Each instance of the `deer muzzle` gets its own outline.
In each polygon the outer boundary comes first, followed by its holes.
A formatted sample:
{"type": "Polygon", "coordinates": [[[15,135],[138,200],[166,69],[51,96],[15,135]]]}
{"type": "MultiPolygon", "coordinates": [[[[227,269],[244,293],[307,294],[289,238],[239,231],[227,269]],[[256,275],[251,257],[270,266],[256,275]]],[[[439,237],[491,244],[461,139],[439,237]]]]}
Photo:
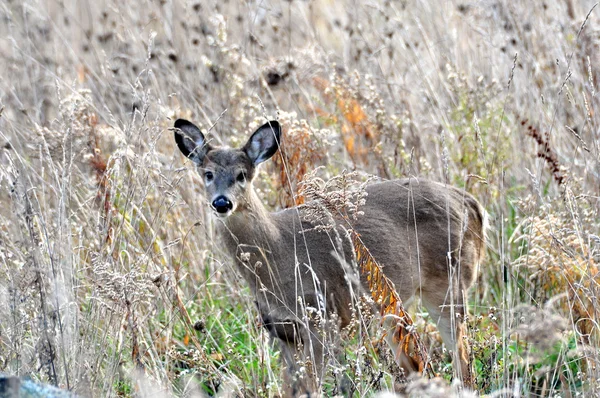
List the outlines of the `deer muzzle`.
{"type": "Polygon", "coordinates": [[[226,197],[222,195],[214,199],[212,203],[212,207],[213,209],[218,215],[223,216],[227,215],[233,208],[233,203],[226,197]]]}

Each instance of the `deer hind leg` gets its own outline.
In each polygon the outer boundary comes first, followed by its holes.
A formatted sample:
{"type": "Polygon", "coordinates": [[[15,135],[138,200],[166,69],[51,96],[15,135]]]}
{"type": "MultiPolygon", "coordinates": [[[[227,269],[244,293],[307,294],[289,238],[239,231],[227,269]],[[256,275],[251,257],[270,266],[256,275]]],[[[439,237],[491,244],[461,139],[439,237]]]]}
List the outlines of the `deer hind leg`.
{"type": "Polygon", "coordinates": [[[441,288],[438,292],[422,292],[422,301],[432,318],[436,323],[443,341],[447,348],[452,351],[453,364],[455,375],[462,381],[465,386],[469,387],[473,384],[471,367],[469,357],[469,347],[468,343],[465,339],[466,335],[466,330],[464,322],[466,311],[463,294],[457,292],[452,296],[441,288]]]}

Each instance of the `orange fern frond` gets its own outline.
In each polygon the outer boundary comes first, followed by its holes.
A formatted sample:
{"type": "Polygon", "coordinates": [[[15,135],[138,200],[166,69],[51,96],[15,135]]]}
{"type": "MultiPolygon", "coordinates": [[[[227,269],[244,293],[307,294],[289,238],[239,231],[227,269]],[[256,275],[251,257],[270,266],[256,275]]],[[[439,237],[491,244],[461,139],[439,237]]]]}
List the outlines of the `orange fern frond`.
{"type": "Polygon", "coordinates": [[[390,341],[394,346],[396,361],[403,355],[410,362],[409,366],[429,376],[435,376],[425,348],[414,329],[413,322],[409,315],[404,309],[400,298],[397,293],[393,282],[386,277],[381,268],[362,241],[359,234],[355,231],[351,232],[358,266],[362,273],[367,275],[369,287],[372,297],[379,306],[382,317],[389,315],[397,320],[390,341]]]}
{"type": "Polygon", "coordinates": [[[376,134],[377,130],[375,126],[371,123],[364,108],[351,91],[338,79],[331,83],[325,79],[317,77],[312,81],[316,88],[320,90],[326,101],[335,103],[336,109],[342,117],[339,118],[320,109],[320,116],[324,116],[335,124],[339,124],[342,137],[346,150],[355,163],[359,161],[368,165],[369,154],[377,140],[376,134]]]}
{"type": "Polygon", "coordinates": [[[279,195],[278,200],[280,206],[287,208],[302,204],[306,201],[301,193],[297,192],[297,187],[309,170],[314,168],[320,164],[325,154],[317,137],[318,131],[314,129],[304,120],[298,120],[294,113],[280,113],[280,122],[284,127],[286,133],[283,140],[281,141],[279,155],[273,158],[275,167],[278,172],[279,195]]]}

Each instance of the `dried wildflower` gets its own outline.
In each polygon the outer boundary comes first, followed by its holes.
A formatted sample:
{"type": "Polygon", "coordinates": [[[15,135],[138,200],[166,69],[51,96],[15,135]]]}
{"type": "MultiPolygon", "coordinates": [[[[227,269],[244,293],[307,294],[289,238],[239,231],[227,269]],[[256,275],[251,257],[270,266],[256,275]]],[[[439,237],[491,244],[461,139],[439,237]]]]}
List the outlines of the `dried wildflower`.
{"type": "Polygon", "coordinates": [[[559,163],[557,155],[550,143],[549,137],[549,133],[542,135],[540,131],[532,125],[526,120],[521,121],[522,126],[528,124],[526,134],[532,137],[538,145],[538,151],[537,156],[542,159],[547,164],[554,179],[560,187],[566,182],[567,174],[567,170],[559,163]]]}
{"type": "Polygon", "coordinates": [[[566,201],[548,203],[535,210],[530,208],[533,201],[526,197],[520,203],[521,207],[534,214],[517,235],[516,242],[525,241],[529,250],[516,260],[515,265],[528,270],[530,283],[541,288],[532,290],[538,293],[534,298],[540,302],[544,302],[557,295],[565,293],[567,298],[560,301],[562,309],[572,316],[580,333],[587,339],[600,333],[596,325],[600,316],[596,305],[597,299],[600,295],[600,242],[593,238],[599,234],[597,221],[598,213],[593,201],[588,202],[582,198],[578,201],[576,209],[568,188],[565,192],[566,201]]]}
{"type": "Polygon", "coordinates": [[[540,355],[540,359],[544,356],[547,351],[563,340],[563,334],[567,331],[568,325],[567,320],[555,312],[551,307],[553,301],[549,301],[544,308],[537,308],[527,305],[522,305],[514,309],[515,314],[521,321],[519,325],[513,329],[513,333],[517,334],[523,340],[532,345],[538,350],[537,354],[540,355]]]}
{"type": "Polygon", "coordinates": [[[401,396],[409,398],[425,397],[432,398],[446,398],[450,397],[455,398],[473,398],[479,395],[466,389],[458,390],[454,388],[447,382],[441,378],[437,377],[430,379],[415,377],[407,384],[405,391],[401,396]]]}
{"type": "Polygon", "coordinates": [[[367,194],[365,188],[370,180],[362,182],[358,182],[359,173],[343,171],[341,174],[325,181],[317,176],[319,169],[316,169],[307,174],[306,178],[300,183],[300,192],[307,200],[304,216],[307,220],[312,221],[316,224],[318,229],[329,229],[334,226],[333,219],[355,219],[362,214],[359,207],[365,204],[367,194]],[[330,220],[324,224],[323,220],[330,220]]]}
{"type": "MultiPolygon", "coordinates": [[[[316,109],[317,113],[329,120],[334,124],[339,124],[345,148],[355,164],[367,164],[378,136],[378,130],[370,119],[363,104],[366,100],[361,96],[359,88],[361,80],[357,71],[353,76],[355,81],[354,85],[336,73],[333,73],[329,80],[318,77],[313,80],[314,86],[321,91],[327,102],[333,102],[336,106],[336,113],[342,114],[340,119],[336,114],[330,114],[321,109],[316,109]]],[[[382,103],[379,109],[383,109],[382,103]]]]}
{"type": "Polygon", "coordinates": [[[51,129],[47,127],[36,126],[36,132],[38,136],[37,144],[42,144],[44,149],[44,155],[49,154],[52,158],[54,162],[61,164],[64,162],[69,163],[84,152],[92,153],[95,146],[95,138],[94,129],[98,123],[98,119],[94,110],[93,103],[90,90],[82,89],[68,96],[61,101],[59,107],[64,127],[57,129],[51,129]]]}
{"type": "MultiPolygon", "coordinates": [[[[319,165],[324,161],[330,142],[331,131],[323,129],[315,129],[304,119],[298,120],[296,113],[279,112],[279,120],[285,133],[281,142],[279,154],[273,158],[273,166],[278,173],[277,186],[279,192],[278,197],[279,205],[286,208],[305,203],[305,196],[298,192],[299,185],[309,170],[319,165]]],[[[252,123],[251,128],[255,127],[252,123]]]]}
{"type": "Polygon", "coordinates": [[[135,304],[144,304],[149,305],[154,295],[154,289],[153,278],[148,274],[142,271],[138,264],[133,264],[129,270],[121,270],[117,268],[116,264],[100,257],[96,257],[93,261],[93,273],[95,285],[102,303],[110,308],[115,308],[110,303],[123,307],[135,304]]]}

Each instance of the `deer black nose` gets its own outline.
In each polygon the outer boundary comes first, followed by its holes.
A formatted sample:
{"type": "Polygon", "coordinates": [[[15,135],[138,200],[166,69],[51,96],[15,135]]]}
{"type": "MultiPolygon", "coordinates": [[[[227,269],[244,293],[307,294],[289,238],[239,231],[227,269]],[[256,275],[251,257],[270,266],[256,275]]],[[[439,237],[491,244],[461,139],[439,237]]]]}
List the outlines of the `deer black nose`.
{"type": "Polygon", "coordinates": [[[222,214],[226,213],[232,209],[233,205],[231,201],[229,200],[224,196],[219,196],[212,202],[212,206],[217,212],[222,214]]]}

